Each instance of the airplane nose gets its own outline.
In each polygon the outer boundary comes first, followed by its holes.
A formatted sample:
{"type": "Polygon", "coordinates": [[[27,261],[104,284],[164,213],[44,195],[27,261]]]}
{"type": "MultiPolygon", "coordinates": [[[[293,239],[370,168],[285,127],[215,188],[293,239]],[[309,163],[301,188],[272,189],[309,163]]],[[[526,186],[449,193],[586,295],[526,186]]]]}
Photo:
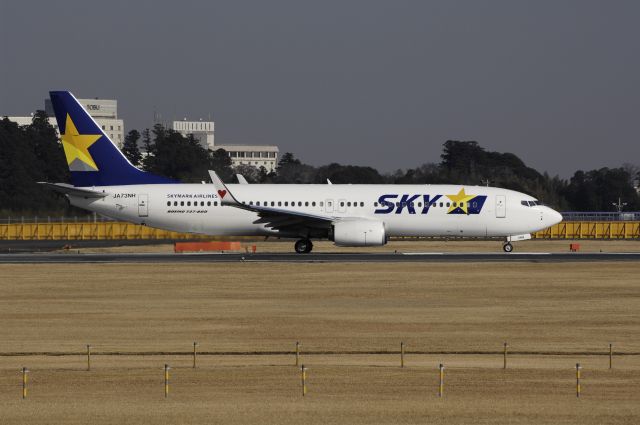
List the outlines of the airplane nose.
{"type": "Polygon", "coordinates": [[[558,212],[550,208],[547,208],[548,211],[545,212],[545,215],[549,221],[549,226],[554,225],[560,223],[563,219],[562,215],[558,212]]]}

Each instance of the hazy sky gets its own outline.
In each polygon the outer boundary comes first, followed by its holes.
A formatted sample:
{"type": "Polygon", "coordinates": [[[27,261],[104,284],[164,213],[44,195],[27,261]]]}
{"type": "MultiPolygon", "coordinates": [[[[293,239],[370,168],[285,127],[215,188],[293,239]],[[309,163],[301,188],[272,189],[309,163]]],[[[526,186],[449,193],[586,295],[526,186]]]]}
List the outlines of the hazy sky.
{"type": "Polygon", "coordinates": [[[292,151],[304,161],[316,165],[332,162],[371,165],[385,172],[438,161],[445,139],[476,140],[488,149],[513,152],[537,169],[566,177],[578,168],[588,169],[640,161],[640,1],[515,1],[405,1],[401,0],[279,1],[23,1],[3,0],[0,6],[0,115],[25,115],[39,107],[50,89],[70,89],[78,97],[116,98],[126,129],[150,127],[155,109],[166,119],[215,117],[217,143],[277,144],[282,151],[292,151]]]}

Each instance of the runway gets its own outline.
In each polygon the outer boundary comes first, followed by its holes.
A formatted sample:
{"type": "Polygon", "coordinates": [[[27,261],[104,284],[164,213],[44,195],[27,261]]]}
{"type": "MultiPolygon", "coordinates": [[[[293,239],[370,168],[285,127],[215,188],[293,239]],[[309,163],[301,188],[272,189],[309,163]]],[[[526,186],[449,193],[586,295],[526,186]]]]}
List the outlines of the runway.
{"type": "Polygon", "coordinates": [[[284,253],[260,253],[252,254],[230,253],[199,253],[185,254],[163,253],[138,253],[134,254],[112,253],[88,254],[66,253],[32,253],[0,254],[0,264],[77,263],[223,263],[246,262],[303,263],[385,263],[456,262],[536,262],[541,263],[566,262],[640,261],[640,252],[632,253],[487,253],[449,253],[400,252],[396,253],[314,253],[306,254],[284,253]]]}

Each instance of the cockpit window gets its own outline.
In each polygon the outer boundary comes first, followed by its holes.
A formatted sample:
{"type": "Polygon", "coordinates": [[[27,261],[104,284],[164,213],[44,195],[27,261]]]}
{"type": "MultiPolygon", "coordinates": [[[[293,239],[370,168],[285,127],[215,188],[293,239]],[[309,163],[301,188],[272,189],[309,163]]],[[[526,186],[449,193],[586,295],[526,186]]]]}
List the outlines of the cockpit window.
{"type": "Polygon", "coordinates": [[[521,203],[522,205],[530,207],[537,206],[541,206],[544,204],[540,201],[532,201],[522,200],[521,203]]]}

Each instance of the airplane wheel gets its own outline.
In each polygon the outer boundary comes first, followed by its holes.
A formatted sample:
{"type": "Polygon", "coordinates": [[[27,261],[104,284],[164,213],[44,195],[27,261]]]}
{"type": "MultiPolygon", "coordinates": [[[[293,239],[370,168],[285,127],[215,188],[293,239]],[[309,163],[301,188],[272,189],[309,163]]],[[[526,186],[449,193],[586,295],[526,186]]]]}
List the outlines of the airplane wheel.
{"type": "Polygon", "coordinates": [[[503,246],[503,250],[507,253],[508,253],[512,252],[513,248],[513,245],[510,243],[505,243],[503,246]]]}
{"type": "Polygon", "coordinates": [[[301,239],[295,242],[295,251],[300,254],[304,253],[308,253],[312,251],[313,246],[312,242],[308,239],[301,239]]]}

